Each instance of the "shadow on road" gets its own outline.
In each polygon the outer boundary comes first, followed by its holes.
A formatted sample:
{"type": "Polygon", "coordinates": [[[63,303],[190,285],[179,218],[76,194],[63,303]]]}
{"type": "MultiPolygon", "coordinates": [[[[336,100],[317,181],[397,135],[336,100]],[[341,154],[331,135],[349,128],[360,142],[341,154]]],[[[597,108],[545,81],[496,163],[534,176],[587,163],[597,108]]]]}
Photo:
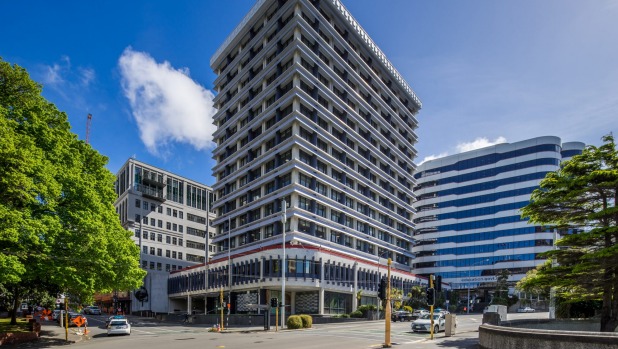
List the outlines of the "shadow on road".
{"type": "Polygon", "coordinates": [[[479,343],[478,338],[463,338],[459,339],[444,341],[435,344],[436,347],[445,348],[456,348],[479,349],[479,343]]]}

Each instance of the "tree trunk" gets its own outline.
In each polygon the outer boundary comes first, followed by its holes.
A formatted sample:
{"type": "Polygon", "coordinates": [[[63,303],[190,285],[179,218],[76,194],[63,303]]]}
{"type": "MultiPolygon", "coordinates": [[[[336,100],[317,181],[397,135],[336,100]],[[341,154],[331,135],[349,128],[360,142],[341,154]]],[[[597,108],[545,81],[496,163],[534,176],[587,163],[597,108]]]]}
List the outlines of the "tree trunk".
{"type": "Polygon", "coordinates": [[[19,298],[20,298],[18,294],[17,293],[17,289],[15,288],[13,289],[12,304],[12,309],[11,320],[10,324],[12,325],[16,325],[17,323],[16,317],[19,305],[20,305],[19,298]]]}
{"type": "Polygon", "coordinates": [[[603,285],[602,304],[600,324],[600,332],[613,332],[618,324],[617,314],[615,310],[615,302],[614,295],[615,289],[614,284],[616,281],[613,272],[614,267],[606,266],[603,275],[603,285]]]}

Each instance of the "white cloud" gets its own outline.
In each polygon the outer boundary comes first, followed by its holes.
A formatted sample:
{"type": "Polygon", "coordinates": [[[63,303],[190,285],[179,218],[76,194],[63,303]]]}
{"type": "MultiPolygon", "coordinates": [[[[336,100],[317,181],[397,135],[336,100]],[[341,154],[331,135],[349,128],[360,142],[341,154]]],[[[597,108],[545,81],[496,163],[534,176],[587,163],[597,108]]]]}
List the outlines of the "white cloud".
{"type": "Polygon", "coordinates": [[[82,85],[82,86],[88,87],[93,80],[94,82],[95,76],[95,72],[92,68],[87,68],[79,67],[78,69],[80,77],[80,81],[82,85]]]}
{"type": "Polygon", "coordinates": [[[425,157],[418,165],[422,164],[425,162],[433,160],[444,157],[449,155],[448,152],[444,152],[437,155],[430,155],[425,157]]]}
{"type": "Polygon", "coordinates": [[[59,64],[54,64],[51,66],[46,66],[45,69],[45,73],[43,77],[43,83],[47,85],[58,85],[63,84],[64,80],[61,75],[61,68],[59,64]]]}
{"type": "MultiPolygon", "coordinates": [[[[67,90],[79,90],[89,86],[95,79],[96,75],[94,69],[79,66],[74,70],[72,67],[70,57],[66,56],[62,56],[59,62],[56,62],[51,65],[44,65],[42,73],[42,81],[44,85],[54,89],[64,95],[66,95],[67,90]]],[[[68,94],[74,95],[74,91],[68,94]]]]}
{"type": "Polygon", "coordinates": [[[491,141],[484,137],[480,137],[475,139],[474,141],[468,142],[459,143],[456,147],[458,152],[465,152],[474,150],[491,146],[502,143],[506,143],[507,141],[505,137],[500,136],[493,141],[491,141]]]}
{"type": "Polygon", "coordinates": [[[216,111],[213,104],[214,94],[194,81],[188,76],[189,72],[186,68],[175,69],[169,62],[158,63],[147,53],[134,51],[131,47],[127,47],[119,59],[119,66],[122,78],[122,85],[125,95],[129,100],[133,115],[137,123],[142,141],[152,154],[165,156],[170,144],[175,142],[189,144],[198,150],[215,147],[212,141],[212,134],[216,130],[212,118],[216,111]]]}

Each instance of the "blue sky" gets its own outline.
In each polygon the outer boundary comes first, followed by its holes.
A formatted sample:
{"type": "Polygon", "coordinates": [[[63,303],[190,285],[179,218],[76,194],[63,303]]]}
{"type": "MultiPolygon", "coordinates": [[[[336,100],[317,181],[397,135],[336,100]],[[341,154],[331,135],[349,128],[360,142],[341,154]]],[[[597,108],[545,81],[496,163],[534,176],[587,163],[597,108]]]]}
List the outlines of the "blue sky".
{"type": "MultiPolygon", "coordinates": [[[[498,1],[488,0],[450,1],[382,0],[342,0],[346,6],[412,87],[423,102],[423,108],[417,117],[420,122],[417,164],[427,158],[468,150],[498,142],[513,142],[536,136],[555,135],[566,141],[581,141],[598,146],[603,135],[618,130],[618,0],[544,0],[498,1]]],[[[90,138],[91,145],[110,159],[108,167],[114,174],[130,156],[209,185],[213,185],[211,149],[212,82],[216,78],[209,66],[210,57],[254,4],[253,0],[121,1],[0,1],[0,55],[4,60],[25,67],[34,79],[44,85],[44,96],[68,114],[74,132],[85,140],[87,113],[93,114],[90,138]]]]}

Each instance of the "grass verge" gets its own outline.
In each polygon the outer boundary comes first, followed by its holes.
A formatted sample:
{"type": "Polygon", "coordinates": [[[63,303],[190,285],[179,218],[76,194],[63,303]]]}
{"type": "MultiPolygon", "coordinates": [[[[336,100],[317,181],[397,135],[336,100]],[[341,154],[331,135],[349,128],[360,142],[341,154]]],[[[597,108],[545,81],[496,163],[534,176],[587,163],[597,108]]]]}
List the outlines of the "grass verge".
{"type": "Polygon", "coordinates": [[[16,325],[10,325],[11,318],[0,318],[0,333],[18,333],[29,332],[29,328],[28,321],[24,318],[19,318],[18,316],[16,325]]]}

